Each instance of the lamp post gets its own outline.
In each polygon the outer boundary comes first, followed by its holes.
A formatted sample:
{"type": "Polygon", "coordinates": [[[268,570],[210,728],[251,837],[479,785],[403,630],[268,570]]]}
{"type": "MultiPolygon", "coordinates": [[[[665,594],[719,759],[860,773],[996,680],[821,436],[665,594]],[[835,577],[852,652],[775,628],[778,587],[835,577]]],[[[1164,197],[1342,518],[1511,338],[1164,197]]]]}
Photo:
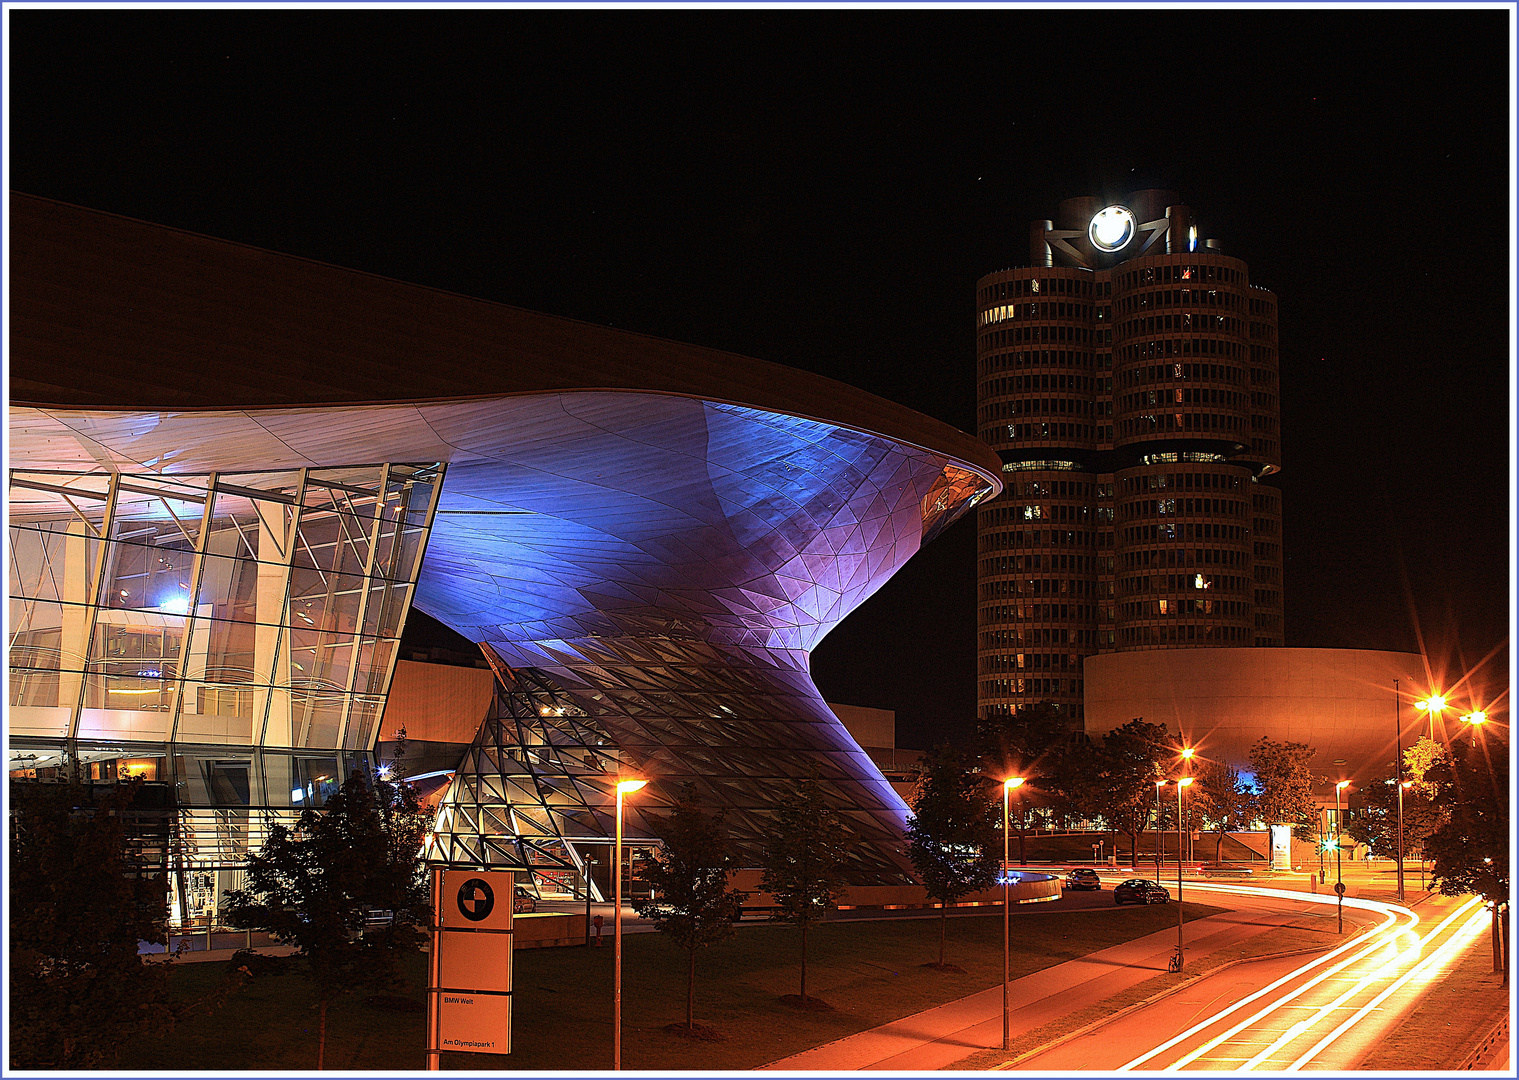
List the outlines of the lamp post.
{"type": "Polygon", "coordinates": [[[1443,711],[1447,704],[1447,699],[1443,695],[1433,694],[1429,697],[1415,702],[1416,708],[1426,713],[1429,720],[1429,737],[1431,741],[1435,741],[1435,734],[1434,723],[1436,714],[1443,711]]]}
{"type": "Polygon", "coordinates": [[[1350,780],[1341,780],[1335,786],[1336,803],[1335,828],[1336,877],[1338,933],[1343,934],[1343,897],[1345,890],[1342,879],[1341,866],[1341,835],[1343,831],[1341,817],[1341,791],[1350,785],[1350,780]]]}
{"type": "Polygon", "coordinates": [[[614,1006],[613,1029],[613,1070],[621,1070],[621,1005],[622,983],[622,852],[624,796],[645,787],[647,781],[640,779],[623,779],[616,782],[616,817],[614,867],[614,1006]]]}
{"type": "Polygon", "coordinates": [[[1164,780],[1155,780],[1156,798],[1155,841],[1156,845],[1156,882],[1160,885],[1161,877],[1161,864],[1162,860],[1161,853],[1162,840],[1161,821],[1161,790],[1168,782],[1164,780]]]}
{"type": "Polygon", "coordinates": [[[1401,904],[1405,899],[1404,862],[1404,821],[1403,776],[1401,749],[1401,716],[1399,690],[1399,680],[1394,679],[1395,695],[1395,750],[1398,824],[1397,839],[1397,897],[1401,904]]]}
{"type": "Polygon", "coordinates": [[[1471,725],[1473,730],[1480,733],[1480,726],[1488,720],[1487,714],[1484,711],[1478,710],[1471,713],[1462,715],[1460,718],[1462,722],[1471,725]]]}
{"type": "MultiPolygon", "coordinates": [[[[1004,837],[1004,848],[1002,864],[1003,906],[1004,923],[1003,928],[1004,959],[1003,1000],[1003,1050],[1010,1049],[1010,1007],[1009,996],[1010,974],[1010,898],[1009,841],[1010,793],[1024,784],[1025,780],[1021,777],[1009,777],[1003,783],[1004,801],[1003,827],[1004,837]]],[[[1023,853],[1023,836],[1020,824],[1020,859],[1023,853]]]]}
{"type": "Polygon", "coordinates": [[[1183,915],[1182,902],[1182,865],[1181,856],[1183,805],[1183,790],[1193,782],[1193,778],[1188,776],[1177,779],[1178,807],[1178,876],[1177,880],[1178,924],[1178,940],[1175,969],[1178,973],[1183,970],[1184,962],[1183,915]]]}
{"type": "MultiPolygon", "coordinates": [[[[1191,747],[1184,747],[1181,754],[1184,776],[1190,777],[1190,767],[1191,761],[1196,751],[1191,747]]],[[[1194,857],[1191,829],[1186,829],[1186,844],[1188,861],[1192,861],[1194,857]]],[[[1182,856],[1179,848],[1179,861],[1182,856]]]]}

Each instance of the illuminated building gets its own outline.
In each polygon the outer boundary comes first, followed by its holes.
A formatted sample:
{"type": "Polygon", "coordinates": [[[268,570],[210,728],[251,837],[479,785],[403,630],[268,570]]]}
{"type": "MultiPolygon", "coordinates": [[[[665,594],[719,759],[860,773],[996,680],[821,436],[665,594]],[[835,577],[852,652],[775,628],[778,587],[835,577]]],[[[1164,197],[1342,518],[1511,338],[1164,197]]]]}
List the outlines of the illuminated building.
{"type": "MultiPolygon", "coordinates": [[[[11,195],[10,764],[12,778],[61,778],[77,766],[104,782],[133,769],[151,778],[174,816],[180,914],[194,914],[230,886],[267,824],[318,803],[352,767],[371,768],[402,628],[413,604],[481,645],[498,678],[488,718],[448,794],[431,855],[464,863],[574,873],[581,841],[601,843],[619,770],[653,780],[639,808],[660,807],[689,782],[707,806],[724,809],[744,859],[755,859],[770,811],[814,771],[858,837],[851,872],[861,882],[899,877],[905,804],[824,703],[807,674],[810,649],[926,542],[999,485],[996,457],[972,437],[849,386],[757,360],[515,309],[35,198],[11,195]],[[525,785],[541,813],[525,846],[513,796],[525,785]]],[[[650,835],[635,813],[629,834],[650,835]]]]}
{"type": "Polygon", "coordinates": [[[1282,646],[1281,491],[1269,480],[1280,468],[1276,297],[1249,281],[1249,266],[1199,237],[1189,209],[1168,192],[1140,191],[1114,203],[1092,197],[1065,200],[1055,220],[1032,224],[1030,264],[988,274],[977,283],[978,434],[1002,457],[1004,494],[981,508],[978,517],[978,709],[983,716],[1006,714],[1042,700],[1054,703],[1081,726],[1085,657],[1117,651],[1282,646]]]}

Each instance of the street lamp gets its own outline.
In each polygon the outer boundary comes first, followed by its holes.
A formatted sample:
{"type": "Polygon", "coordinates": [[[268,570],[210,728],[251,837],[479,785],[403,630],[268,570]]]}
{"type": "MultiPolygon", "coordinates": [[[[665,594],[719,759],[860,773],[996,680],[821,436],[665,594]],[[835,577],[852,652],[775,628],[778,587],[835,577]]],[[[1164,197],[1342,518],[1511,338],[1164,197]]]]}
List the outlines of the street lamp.
{"type": "Polygon", "coordinates": [[[1182,893],[1182,865],[1181,856],[1183,805],[1183,789],[1193,783],[1193,777],[1187,776],[1177,779],[1178,809],[1178,875],[1177,879],[1178,941],[1175,963],[1175,969],[1178,973],[1183,970],[1184,958],[1182,893]]]}
{"type": "Polygon", "coordinates": [[[1338,933],[1343,934],[1343,897],[1345,890],[1342,879],[1341,870],[1341,836],[1343,832],[1341,816],[1341,791],[1351,785],[1349,780],[1341,780],[1335,786],[1336,803],[1335,826],[1335,837],[1336,869],[1337,881],[1336,885],[1337,901],[1338,933]]]}
{"type": "Polygon", "coordinates": [[[621,1070],[621,1006],[622,984],[622,853],[624,796],[644,787],[648,781],[641,779],[623,779],[616,782],[616,811],[614,873],[614,993],[613,1042],[613,1070],[621,1070]]]}
{"type": "Polygon", "coordinates": [[[1488,716],[1484,711],[1478,710],[1471,713],[1462,715],[1460,719],[1465,723],[1472,725],[1474,729],[1478,729],[1482,723],[1487,722],[1488,716]]]}
{"type": "MultiPolygon", "coordinates": [[[[1004,813],[1003,817],[1004,847],[1002,867],[1004,934],[1003,1027],[1003,1050],[1010,1049],[1010,1011],[1009,996],[1010,974],[1010,898],[1009,841],[1010,793],[1024,784],[1025,779],[1021,777],[1009,777],[1004,782],[1004,813]]],[[[1023,831],[1020,821],[1020,861],[1023,856],[1023,831]]]]}
{"type": "Polygon", "coordinates": [[[1399,687],[1399,680],[1394,679],[1395,695],[1395,756],[1397,791],[1398,828],[1397,835],[1397,896],[1400,903],[1405,899],[1404,863],[1404,821],[1403,778],[1401,748],[1401,721],[1399,687]]]}
{"type": "MultiPolygon", "coordinates": [[[[1181,753],[1183,764],[1184,773],[1189,776],[1191,760],[1196,752],[1193,747],[1184,747],[1181,753]]],[[[1192,843],[1191,830],[1187,829],[1186,834],[1187,857],[1190,862],[1194,858],[1194,854],[1192,843]]],[[[1180,846],[1179,847],[1179,861],[1181,857],[1180,846]]]]}
{"type": "Polygon", "coordinates": [[[1435,741],[1435,735],[1434,722],[1436,714],[1443,711],[1447,704],[1447,700],[1443,695],[1433,694],[1429,697],[1415,702],[1416,708],[1427,713],[1429,720],[1429,737],[1431,741],[1435,741]]]}
{"type": "Polygon", "coordinates": [[[1156,881],[1159,885],[1161,878],[1161,864],[1162,860],[1161,849],[1163,840],[1161,829],[1161,790],[1168,782],[1164,780],[1155,780],[1156,792],[1156,819],[1155,823],[1156,861],[1156,881]]]}

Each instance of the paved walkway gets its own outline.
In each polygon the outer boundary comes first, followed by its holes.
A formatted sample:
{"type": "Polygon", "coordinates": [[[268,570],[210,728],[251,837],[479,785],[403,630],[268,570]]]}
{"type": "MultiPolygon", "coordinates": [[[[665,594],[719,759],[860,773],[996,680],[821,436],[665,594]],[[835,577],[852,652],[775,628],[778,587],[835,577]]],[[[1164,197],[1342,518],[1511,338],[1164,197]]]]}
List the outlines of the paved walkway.
{"type": "MultiPolygon", "coordinates": [[[[769,1063],[764,1069],[805,1072],[883,1070],[915,1073],[945,1068],[980,1050],[1002,1046],[1002,990],[1000,985],[962,999],[769,1063]]],[[[1024,976],[1011,982],[1010,1030],[1012,1038],[1101,1001],[1167,970],[1176,942],[1176,930],[1168,929],[1024,976]]],[[[1188,959],[1190,963],[1296,918],[1297,912],[1231,911],[1186,924],[1188,959]]]]}

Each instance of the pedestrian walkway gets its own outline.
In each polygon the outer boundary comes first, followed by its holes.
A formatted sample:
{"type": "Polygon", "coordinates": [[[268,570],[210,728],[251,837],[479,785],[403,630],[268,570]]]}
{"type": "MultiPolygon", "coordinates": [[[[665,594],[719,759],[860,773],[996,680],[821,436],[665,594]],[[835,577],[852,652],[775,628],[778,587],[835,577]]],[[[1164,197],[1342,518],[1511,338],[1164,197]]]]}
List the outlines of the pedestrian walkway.
{"type": "MultiPolygon", "coordinates": [[[[807,1072],[881,1070],[915,1073],[945,1068],[980,1050],[1002,1046],[1002,987],[998,985],[973,995],[770,1063],[763,1069],[807,1072]]],[[[1010,983],[1010,1033],[1013,1038],[1104,1000],[1165,971],[1176,947],[1176,930],[1168,929],[1024,976],[1010,983]]],[[[1186,923],[1187,956],[1190,963],[1295,919],[1295,914],[1237,910],[1186,923]]]]}

